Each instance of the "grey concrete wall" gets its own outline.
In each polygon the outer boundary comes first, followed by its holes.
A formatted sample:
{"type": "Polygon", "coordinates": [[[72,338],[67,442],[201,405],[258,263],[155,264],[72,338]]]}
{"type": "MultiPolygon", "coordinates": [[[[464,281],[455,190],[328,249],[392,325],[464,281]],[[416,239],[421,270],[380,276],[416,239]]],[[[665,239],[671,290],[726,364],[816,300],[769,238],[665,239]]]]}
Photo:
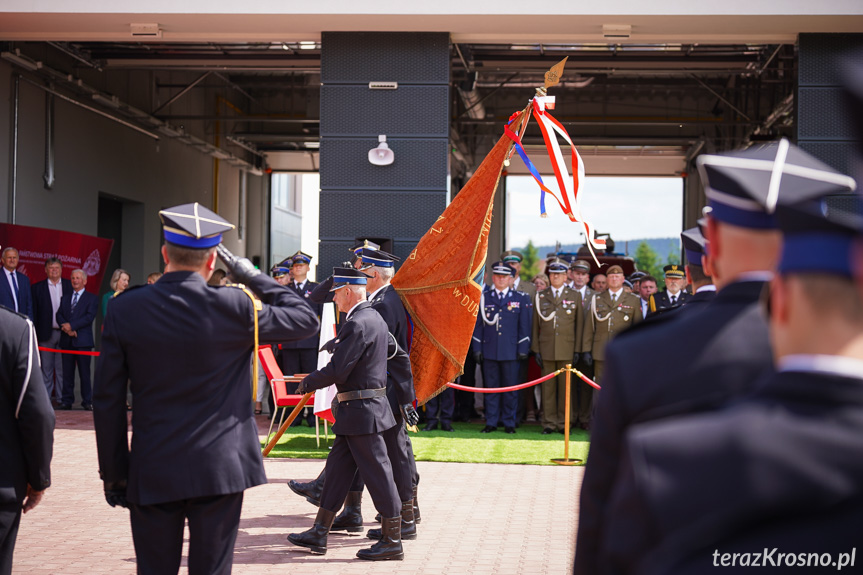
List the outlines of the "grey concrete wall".
{"type": "MultiPolygon", "coordinates": [[[[100,194],[124,201],[121,265],[133,275],[133,284],[144,280],[147,273],[161,269],[159,249],[161,244],[159,210],[172,205],[196,201],[212,209],[214,200],[214,159],[182,143],[163,137],[158,142],[129,128],[62,100],[55,98],[55,183],[51,191],[43,188],[45,141],[45,91],[22,80],[20,92],[17,201],[14,223],[97,235],[98,199],[100,194]]],[[[239,255],[260,255],[265,248],[264,178],[249,175],[246,233],[242,241],[234,231],[225,236],[225,245],[239,255]]],[[[7,208],[9,203],[10,135],[12,67],[0,62],[0,145],[0,219],[8,223],[11,219],[7,208]]],[[[239,200],[240,170],[222,161],[219,167],[219,214],[235,224],[240,212],[239,200]]],[[[100,87],[149,110],[146,74],[113,73],[100,87]]],[[[183,105],[188,112],[201,113],[205,102],[192,94],[183,105]]],[[[201,137],[206,135],[203,126],[185,126],[201,137]]]]}

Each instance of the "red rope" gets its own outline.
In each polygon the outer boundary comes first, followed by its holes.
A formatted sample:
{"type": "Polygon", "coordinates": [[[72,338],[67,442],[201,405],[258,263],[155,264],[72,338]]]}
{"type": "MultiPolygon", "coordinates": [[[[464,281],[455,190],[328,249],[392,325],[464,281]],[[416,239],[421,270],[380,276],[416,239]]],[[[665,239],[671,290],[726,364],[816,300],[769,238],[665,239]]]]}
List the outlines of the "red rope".
{"type": "Polygon", "coordinates": [[[37,348],[41,351],[44,351],[56,353],[76,355],[99,356],[101,352],[95,351],[83,351],[65,350],[61,350],[43,347],[37,348]]]}
{"type": "MultiPolygon", "coordinates": [[[[466,386],[450,382],[445,384],[449,387],[464,391],[480,393],[502,393],[510,391],[515,391],[536,385],[557,376],[566,369],[562,369],[535,380],[514,386],[498,388],[481,388],[466,386]]],[[[599,390],[600,386],[573,368],[573,372],[587,384],[599,390]]]]}

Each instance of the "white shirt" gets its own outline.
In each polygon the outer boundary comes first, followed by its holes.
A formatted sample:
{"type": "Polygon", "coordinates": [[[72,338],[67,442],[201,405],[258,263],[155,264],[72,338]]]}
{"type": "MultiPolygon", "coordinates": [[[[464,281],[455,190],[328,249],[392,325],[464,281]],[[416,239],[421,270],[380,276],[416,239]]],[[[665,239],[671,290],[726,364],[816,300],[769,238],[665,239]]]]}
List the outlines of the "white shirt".
{"type": "Polygon", "coordinates": [[[574,287],[571,289],[576,289],[581,295],[583,301],[586,297],[586,288],[587,288],[586,284],[580,288],[574,288],[574,287]]]}
{"type": "Polygon", "coordinates": [[[697,289],[695,293],[697,294],[698,293],[711,291],[715,292],[716,291],[716,287],[712,284],[708,284],[697,289]]]}
{"type": "Polygon", "coordinates": [[[6,273],[7,281],[10,287],[10,290],[12,293],[13,298],[15,307],[15,311],[19,311],[18,307],[17,294],[15,283],[17,281],[17,277],[13,280],[14,271],[10,272],[8,269],[4,268],[4,272],[6,273]]]}
{"type": "Polygon", "coordinates": [[[780,358],[777,363],[777,371],[781,372],[788,371],[821,373],[842,376],[857,379],[863,379],[863,361],[854,358],[842,356],[807,354],[795,354],[780,358]]]}
{"type": "Polygon", "coordinates": [[[347,321],[350,317],[356,308],[362,303],[367,303],[362,300],[358,302],[347,312],[345,321],[347,321]]]}
{"type": "Polygon", "coordinates": [[[296,289],[301,290],[303,290],[308,280],[306,279],[307,280],[303,280],[303,282],[294,282],[296,289]]]}
{"type": "Polygon", "coordinates": [[[520,284],[520,276],[516,276],[513,285],[513,289],[517,291],[520,284]]]}
{"type": "Polygon", "coordinates": [[[380,291],[384,289],[387,285],[391,285],[389,284],[384,284],[384,285],[377,289],[375,291],[368,295],[367,299],[369,300],[367,301],[372,301],[377,295],[380,291]]]}
{"type": "Polygon", "coordinates": [[[558,299],[564,288],[563,286],[560,288],[552,288],[553,295],[554,299],[558,299]]]}
{"type": "Polygon", "coordinates": [[[498,296],[498,297],[502,299],[505,298],[509,291],[508,287],[504,289],[506,290],[501,291],[496,289],[496,287],[494,290],[498,296]]]}
{"type": "Polygon", "coordinates": [[[56,320],[56,314],[59,308],[62,297],[62,278],[55,283],[48,279],[47,284],[52,307],[52,327],[55,329],[59,329],[59,325],[56,320]]]}
{"type": "Polygon", "coordinates": [[[647,301],[643,299],[641,299],[641,305],[642,309],[643,317],[646,317],[649,310],[649,301],[647,301]]]}
{"type": "Polygon", "coordinates": [[[668,293],[669,302],[673,305],[676,304],[680,297],[682,292],[680,291],[675,294],[672,294],[669,290],[668,293]]]}
{"type": "Polygon", "coordinates": [[[621,287],[620,289],[613,293],[610,289],[608,293],[611,297],[613,302],[617,303],[620,297],[623,292],[623,288],[621,287]]]}

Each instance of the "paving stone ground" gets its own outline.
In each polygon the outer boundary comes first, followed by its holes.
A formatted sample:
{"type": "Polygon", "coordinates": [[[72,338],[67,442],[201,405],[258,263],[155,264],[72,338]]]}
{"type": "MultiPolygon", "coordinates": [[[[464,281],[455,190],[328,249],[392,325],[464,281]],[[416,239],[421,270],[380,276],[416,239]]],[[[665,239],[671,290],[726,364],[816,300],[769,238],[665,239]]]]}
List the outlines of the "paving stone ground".
{"type": "MultiPolygon", "coordinates": [[[[321,460],[267,460],[265,466],[270,483],[246,491],[234,560],[234,573],[296,575],[328,573],[350,575],[399,573],[420,575],[565,574],[571,572],[577,516],[577,500],[584,468],[574,467],[418,462],[421,479],[419,493],[422,516],[418,541],[404,541],[405,560],[401,562],[368,562],[355,559],[356,551],[372,543],[363,535],[330,535],[328,554],[316,557],[284,540],[287,534],[311,527],[317,509],[290,491],[286,484],[291,478],[308,479],[316,476],[322,467],[321,460]]],[[[22,518],[12,573],[35,575],[60,574],[134,574],[135,560],[127,510],[112,508],[105,503],[98,474],[92,414],[81,410],[58,413],[51,486],[40,505],[22,518]]],[[[363,502],[367,529],[375,527],[373,506],[367,494],[363,502]]],[[[258,420],[262,435],[267,432],[265,415],[258,420]]],[[[183,573],[187,573],[184,548],[183,573]]]]}

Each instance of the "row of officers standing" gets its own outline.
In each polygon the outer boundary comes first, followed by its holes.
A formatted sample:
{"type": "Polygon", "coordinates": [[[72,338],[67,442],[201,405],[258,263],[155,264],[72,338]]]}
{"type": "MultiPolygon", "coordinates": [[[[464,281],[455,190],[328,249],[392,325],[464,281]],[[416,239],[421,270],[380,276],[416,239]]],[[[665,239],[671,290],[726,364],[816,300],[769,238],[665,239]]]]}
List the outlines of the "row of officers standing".
{"type": "MultiPolygon", "coordinates": [[[[597,292],[588,286],[591,264],[584,260],[568,261],[552,256],[546,262],[546,272],[551,286],[540,290],[518,277],[523,257],[519,252],[510,250],[491,266],[492,285],[484,287],[471,347],[472,359],[481,366],[484,386],[490,388],[513,387],[527,381],[527,364],[531,356],[545,377],[570,364],[600,384],[603,378],[606,346],[610,340],[646,318],[659,322],[667,313],[676,313],[690,303],[708,301],[713,295],[711,281],[700,268],[700,255],[703,251],[704,237],[697,227],[680,234],[687,256],[698,263],[687,266],[685,270],[676,265],[665,266],[667,289],[643,299],[631,291],[632,283],[656,280],[638,271],[627,280],[620,265],[612,265],[606,270],[607,290],[597,292]],[[695,295],[680,289],[688,277],[695,295]]],[[[502,425],[506,434],[514,434],[534,391],[529,389],[485,395],[485,433],[495,432],[502,425]]],[[[541,383],[540,419],[544,434],[564,433],[566,404],[565,374],[561,374],[541,383]]],[[[590,429],[595,394],[592,386],[579,379],[571,391],[572,426],[590,429]]]]}

